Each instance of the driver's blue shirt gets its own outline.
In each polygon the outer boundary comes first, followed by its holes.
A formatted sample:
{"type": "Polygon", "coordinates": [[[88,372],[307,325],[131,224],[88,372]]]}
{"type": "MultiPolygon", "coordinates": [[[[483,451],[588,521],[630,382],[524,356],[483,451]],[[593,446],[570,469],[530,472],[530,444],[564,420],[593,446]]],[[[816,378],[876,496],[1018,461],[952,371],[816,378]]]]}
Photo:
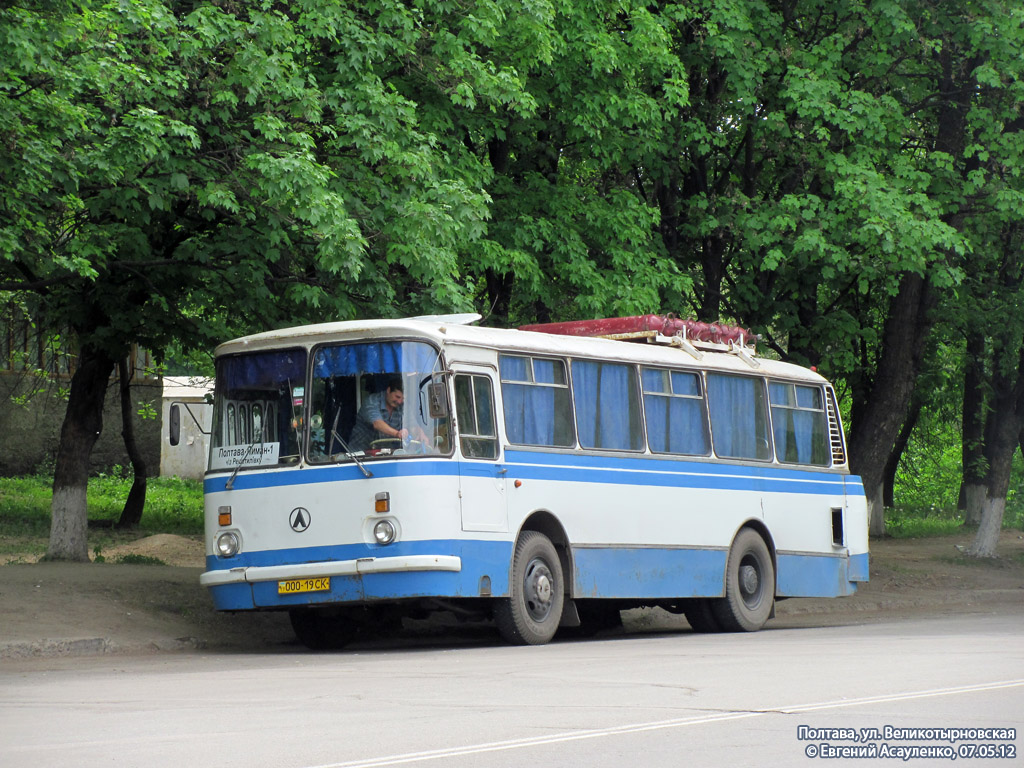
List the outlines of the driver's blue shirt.
{"type": "Polygon", "coordinates": [[[396,430],[401,430],[403,426],[403,410],[401,406],[392,411],[388,410],[386,403],[386,391],[368,396],[359,411],[349,441],[350,451],[364,451],[370,448],[370,444],[375,440],[390,437],[375,430],[373,426],[374,421],[381,420],[396,430]]]}

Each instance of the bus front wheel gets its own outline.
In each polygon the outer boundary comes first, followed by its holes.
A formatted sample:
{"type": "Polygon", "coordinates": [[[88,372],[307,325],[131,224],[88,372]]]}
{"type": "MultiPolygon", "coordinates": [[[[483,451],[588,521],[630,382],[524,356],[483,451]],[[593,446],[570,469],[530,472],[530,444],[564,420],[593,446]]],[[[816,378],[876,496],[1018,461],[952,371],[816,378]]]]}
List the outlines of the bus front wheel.
{"type": "Polygon", "coordinates": [[[725,597],[712,601],[714,615],[721,629],[729,632],[756,631],[762,628],[771,615],[774,600],[775,582],[774,568],[769,550],[763,538],[754,530],[745,527],[736,537],[729,553],[727,565],[725,597]]]}
{"type": "Polygon", "coordinates": [[[294,608],[289,611],[290,622],[298,640],[309,649],[315,651],[336,650],[344,647],[355,638],[358,628],[352,617],[341,611],[294,608]]]}
{"type": "Polygon", "coordinates": [[[554,635],[560,623],[564,600],[563,574],[557,552],[549,539],[539,532],[527,531],[520,536],[513,555],[512,575],[508,598],[499,599],[494,611],[496,624],[502,636],[507,642],[518,645],[534,645],[547,643],[554,635]]]}
{"type": "Polygon", "coordinates": [[[722,629],[715,615],[714,606],[715,599],[696,598],[687,600],[683,612],[694,633],[717,633],[722,629]]]}

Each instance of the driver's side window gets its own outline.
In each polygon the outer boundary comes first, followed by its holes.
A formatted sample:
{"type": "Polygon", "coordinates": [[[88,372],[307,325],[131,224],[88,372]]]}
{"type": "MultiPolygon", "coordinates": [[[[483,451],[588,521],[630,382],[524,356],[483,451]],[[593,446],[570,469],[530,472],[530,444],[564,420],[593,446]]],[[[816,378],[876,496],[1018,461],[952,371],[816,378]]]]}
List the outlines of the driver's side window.
{"type": "Polygon", "coordinates": [[[495,426],[493,391],[491,380],[487,376],[460,374],[455,377],[456,415],[458,422],[460,445],[463,454],[466,458],[487,459],[496,459],[498,455],[498,444],[495,426]]]}

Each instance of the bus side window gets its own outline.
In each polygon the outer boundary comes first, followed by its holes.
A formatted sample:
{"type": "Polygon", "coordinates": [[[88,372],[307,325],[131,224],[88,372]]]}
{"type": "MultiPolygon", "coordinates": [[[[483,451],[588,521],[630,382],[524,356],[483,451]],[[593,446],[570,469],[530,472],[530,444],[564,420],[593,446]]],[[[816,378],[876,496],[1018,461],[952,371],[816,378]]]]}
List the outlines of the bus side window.
{"type": "Polygon", "coordinates": [[[831,457],[829,448],[827,423],[822,392],[819,387],[780,382],[769,382],[769,393],[777,460],[781,462],[828,466],[831,457]]]}
{"type": "Polygon", "coordinates": [[[572,447],[575,443],[573,413],[564,361],[560,360],[508,355],[499,355],[499,361],[506,435],[510,442],[516,444],[561,447],[572,447]]]}
{"type": "Polygon", "coordinates": [[[700,377],[697,373],[648,368],[642,368],[643,395],[650,450],[655,453],[669,453],[693,455],[708,455],[710,451],[710,442],[700,377]]]}
{"type": "Polygon", "coordinates": [[[643,450],[644,438],[640,416],[640,399],[634,367],[626,364],[572,359],[572,376],[576,419],[580,445],[585,448],[620,450],[643,450]]]}
{"type": "Polygon", "coordinates": [[[764,381],[760,378],[714,373],[707,373],[707,389],[713,445],[716,455],[725,458],[737,458],[770,461],[772,456],[764,381]]]}
{"type": "Polygon", "coordinates": [[[455,380],[456,413],[460,435],[460,444],[463,455],[468,458],[495,459],[498,455],[498,447],[495,424],[492,385],[489,377],[474,375],[456,375],[455,380]]]}

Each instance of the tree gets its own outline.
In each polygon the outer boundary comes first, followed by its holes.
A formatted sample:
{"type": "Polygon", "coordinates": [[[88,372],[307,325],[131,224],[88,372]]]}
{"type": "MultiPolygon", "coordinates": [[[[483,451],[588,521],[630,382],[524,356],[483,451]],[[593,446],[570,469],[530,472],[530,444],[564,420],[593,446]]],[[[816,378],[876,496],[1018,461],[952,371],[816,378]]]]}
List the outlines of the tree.
{"type": "Polygon", "coordinates": [[[984,261],[989,270],[974,285],[973,308],[978,311],[970,315],[975,335],[984,337],[985,343],[965,352],[975,359],[969,364],[979,380],[975,387],[978,413],[977,420],[983,424],[977,443],[975,465],[964,467],[964,485],[971,489],[967,478],[973,479],[973,491],[967,494],[967,520],[976,522],[978,529],[967,554],[979,557],[995,556],[1009,489],[1013,456],[1017,450],[1024,421],[1024,320],[1019,315],[1019,307],[1024,295],[1024,260],[1020,256],[1020,226],[1005,226],[1002,231],[1001,242],[993,243],[984,261]]]}
{"type": "Polygon", "coordinates": [[[693,309],[706,320],[728,315],[762,331],[768,344],[785,358],[819,366],[829,375],[846,381],[853,396],[850,464],[863,476],[871,503],[874,534],[884,531],[881,494],[885,463],[900,427],[913,390],[938,293],[955,285],[963,238],[946,215],[946,206],[929,193],[936,180],[928,171],[935,142],[934,124],[927,121],[945,100],[930,101],[940,90],[912,10],[888,3],[867,6],[859,2],[734,4],[710,0],[694,5],[676,47],[690,74],[691,105],[663,145],[674,152],[644,163],[653,172],[665,246],[695,283],[693,309]]]}
{"type": "MultiPolygon", "coordinates": [[[[665,126],[678,118],[688,99],[685,69],[673,49],[676,28],[687,20],[683,6],[656,7],[629,1],[611,6],[588,3],[565,3],[549,7],[548,13],[535,17],[516,4],[494,20],[495,35],[478,53],[509,64],[521,79],[533,108],[493,107],[467,88],[466,99],[454,109],[431,109],[430,119],[457,126],[450,139],[469,149],[493,174],[486,187],[492,201],[487,236],[466,246],[461,268],[474,285],[489,322],[503,324],[636,313],[678,304],[688,285],[657,239],[658,211],[642,194],[643,179],[635,172],[663,138],[665,126]]],[[[426,91],[419,100],[433,106],[439,101],[426,91]]],[[[451,32],[463,41],[466,25],[459,25],[451,32]]]]}
{"type": "MultiPolygon", "coordinates": [[[[15,292],[73,331],[79,351],[54,476],[53,517],[49,557],[85,560],[87,460],[102,423],[102,399],[113,367],[135,341],[158,353],[174,340],[196,347],[257,327],[391,312],[395,303],[420,311],[469,307],[456,273],[457,245],[479,237],[487,212],[478,167],[440,151],[436,137],[418,130],[414,106],[381,77],[431,54],[429,30],[445,28],[445,11],[427,14],[393,1],[372,7],[340,2],[239,7],[145,0],[127,5],[97,1],[30,3],[0,11],[6,67],[0,111],[0,212],[0,290],[15,292]]],[[[507,102],[517,98],[515,81],[502,93],[507,102]]]]}

